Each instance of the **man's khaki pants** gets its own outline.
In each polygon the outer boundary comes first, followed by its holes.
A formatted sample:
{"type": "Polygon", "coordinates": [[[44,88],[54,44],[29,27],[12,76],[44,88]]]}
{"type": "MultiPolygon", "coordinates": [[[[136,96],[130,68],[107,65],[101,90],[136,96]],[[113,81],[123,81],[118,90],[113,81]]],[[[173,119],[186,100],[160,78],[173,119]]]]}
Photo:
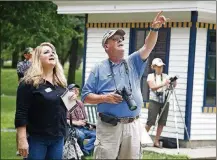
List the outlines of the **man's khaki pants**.
{"type": "Polygon", "coordinates": [[[98,116],[97,120],[96,131],[96,137],[94,153],[94,159],[117,159],[115,158],[122,159],[141,159],[141,151],[140,134],[140,130],[139,119],[136,120],[131,123],[124,124],[122,123],[118,123],[115,127],[110,124],[101,121],[101,120],[98,116]]]}

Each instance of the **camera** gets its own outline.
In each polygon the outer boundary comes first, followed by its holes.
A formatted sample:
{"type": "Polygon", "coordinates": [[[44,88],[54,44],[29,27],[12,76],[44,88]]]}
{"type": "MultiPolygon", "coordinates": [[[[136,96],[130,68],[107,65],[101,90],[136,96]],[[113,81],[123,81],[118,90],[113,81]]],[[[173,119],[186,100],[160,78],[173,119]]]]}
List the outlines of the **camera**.
{"type": "Polygon", "coordinates": [[[163,92],[156,92],[156,96],[158,97],[159,101],[159,103],[164,103],[164,96],[163,98],[164,94],[163,92]]]}
{"type": "Polygon", "coordinates": [[[137,109],[137,107],[136,103],[132,97],[132,93],[124,87],[122,90],[117,90],[116,89],[115,94],[117,94],[121,95],[126,102],[130,110],[132,111],[137,109]]]}
{"type": "Polygon", "coordinates": [[[177,80],[178,78],[178,76],[174,76],[176,77],[171,77],[170,79],[170,83],[171,83],[177,80]]]}
{"type": "Polygon", "coordinates": [[[90,122],[86,122],[85,128],[86,126],[88,130],[89,129],[92,127],[92,128],[96,128],[96,124],[90,122]]]}
{"type": "Polygon", "coordinates": [[[158,97],[163,95],[163,92],[156,92],[156,94],[158,97]]]}

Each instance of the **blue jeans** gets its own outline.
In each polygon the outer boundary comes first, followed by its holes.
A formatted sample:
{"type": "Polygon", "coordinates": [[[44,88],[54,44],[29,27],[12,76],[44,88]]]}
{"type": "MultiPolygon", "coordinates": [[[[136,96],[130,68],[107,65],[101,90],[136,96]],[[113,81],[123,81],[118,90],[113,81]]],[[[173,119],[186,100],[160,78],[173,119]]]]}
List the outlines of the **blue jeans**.
{"type": "Polygon", "coordinates": [[[56,159],[61,160],[62,158],[64,142],[64,137],[59,137],[41,136],[30,136],[28,137],[29,149],[29,154],[27,159],[25,160],[35,159],[39,160],[40,159],[56,159]]]}
{"type": "Polygon", "coordinates": [[[76,128],[76,132],[78,136],[78,142],[81,149],[84,153],[85,154],[89,155],[94,148],[94,144],[96,137],[96,131],[94,130],[89,130],[83,127],[74,127],[76,128]],[[83,145],[84,139],[89,139],[87,144],[84,145],[84,143],[83,145]]]}

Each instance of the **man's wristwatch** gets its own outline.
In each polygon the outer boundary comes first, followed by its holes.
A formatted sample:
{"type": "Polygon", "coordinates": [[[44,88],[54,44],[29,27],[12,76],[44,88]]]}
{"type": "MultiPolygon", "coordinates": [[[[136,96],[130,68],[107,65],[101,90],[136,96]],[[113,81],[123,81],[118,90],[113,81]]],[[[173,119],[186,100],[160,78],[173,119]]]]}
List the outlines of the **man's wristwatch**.
{"type": "Polygon", "coordinates": [[[158,32],[159,30],[159,28],[156,28],[150,27],[150,31],[158,32]]]}

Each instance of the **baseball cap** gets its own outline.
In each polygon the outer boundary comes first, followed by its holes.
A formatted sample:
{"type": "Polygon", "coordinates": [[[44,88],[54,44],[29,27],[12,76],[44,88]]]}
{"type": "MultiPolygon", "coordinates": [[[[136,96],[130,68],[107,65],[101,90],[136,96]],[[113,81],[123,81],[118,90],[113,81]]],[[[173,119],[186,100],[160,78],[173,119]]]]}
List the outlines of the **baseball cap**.
{"type": "Polygon", "coordinates": [[[70,90],[74,88],[79,88],[81,87],[77,84],[70,84],[70,86],[69,84],[67,88],[70,90]]]}
{"type": "Polygon", "coordinates": [[[33,48],[29,47],[28,47],[24,50],[24,54],[32,54],[33,48]]]}
{"type": "Polygon", "coordinates": [[[116,29],[118,30],[108,30],[104,35],[102,41],[102,46],[104,47],[106,40],[110,38],[111,37],[116,34],[119,35],[124,36],[125,35],[125,31],[121,29],[116,29]]]}
{"type": "Polygon", "coordinates": [[[157,66],[161,66],[165,65],[161,59],[159,58],[154,58],[152,62],[152,66],[156,65],[157,66]]]}

